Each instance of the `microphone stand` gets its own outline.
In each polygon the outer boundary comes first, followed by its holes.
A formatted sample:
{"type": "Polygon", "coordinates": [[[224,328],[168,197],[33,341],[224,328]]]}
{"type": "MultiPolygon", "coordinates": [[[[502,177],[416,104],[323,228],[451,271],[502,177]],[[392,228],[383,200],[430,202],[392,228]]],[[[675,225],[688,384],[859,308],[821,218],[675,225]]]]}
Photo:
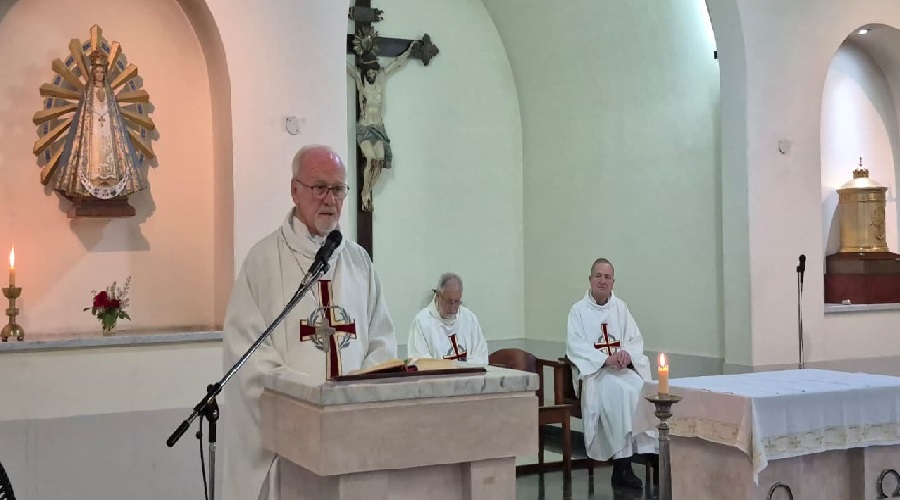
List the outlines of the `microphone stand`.
{"type": "Polygon", "coordinates": [[[208,385],[206,394],[194,408],[190,416],[184,420],[166,441],[167,447],[173,447],[186,431],[197,417],[206,418],[209,424],[209,449],[210,465],[209,500],[214,500],[215,486],[215,463],[216,441],[217,436],[216,425],[219,415],[218,407],[215,397],[221,393],[223,387],[246,362],[249,358],[319,279],[323,275],[327,272],[330,266],[326,260],[317,266],[318,262],[314,262],[312,268],[282,311],[269,326],[223,377],[219,382],[208,385]]]}
{"type": "Polygon", "coordinates": [[[797,300],[798,322],[799,355],[799,368],[804,370],[805,366],[804,354],[803,337],[802,304],[803,275],[805,270],[802,262],[801,265],[797,265],[797,278],[798,276],[797,289],[798,298],[797,300]]]}

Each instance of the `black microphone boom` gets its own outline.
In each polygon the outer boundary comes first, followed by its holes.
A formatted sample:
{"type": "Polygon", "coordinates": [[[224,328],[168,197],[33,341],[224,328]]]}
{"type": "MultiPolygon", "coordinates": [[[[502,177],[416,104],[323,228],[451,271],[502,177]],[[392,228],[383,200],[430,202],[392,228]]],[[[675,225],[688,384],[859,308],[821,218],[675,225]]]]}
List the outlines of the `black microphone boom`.
{"type": "Polygon", "coordinates": [[[799,263],[796,269],[798,277],[797,288],[798,326],[798,336],[799,358],[799,368],[801,369],[805,368],[805,361],[803,343],[802,301],[803,281],[805,271],[806,257],[804,254],[800,254],[799,259],[799,263]]]}
{"type": "Polygon", "coordinates": [[[314,258],[313,263],[308,271],[307,275],[311,275],[317,273],[320,269],[324,269],[323,274],[327,271],[329,267],[328,262],[336,249],[342,243],[342,235],[340,231],[335,229],[328,234],[325,241],[319,249],[314,258]]]}

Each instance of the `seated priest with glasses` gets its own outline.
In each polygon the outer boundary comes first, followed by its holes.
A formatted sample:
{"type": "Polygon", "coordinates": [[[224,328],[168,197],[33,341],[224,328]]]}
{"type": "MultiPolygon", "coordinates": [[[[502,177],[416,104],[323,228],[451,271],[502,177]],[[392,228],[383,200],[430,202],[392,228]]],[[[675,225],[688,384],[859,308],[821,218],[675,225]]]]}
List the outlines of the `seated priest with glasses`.
{"type": "Polygon", "coordinates": [[[439,358],[463,361],[475,364],[488,365],[488,348],[481,327],[475,314],[461,304],[463,285],[460,277],[453,273],[444,273],[440,278],[437,287],[433,291],[433,300],[415,316],[410,331],[408,343],[408,358],[439,358]]]}
{"type": "Polygon", "coordinates": [[[603,461],[613,458],[613,471],[611,479],[613,487],[643,488],[641,480],[634,474],[631,463],[633,453],[643,454],[654,471],[654,483],[658,483],[658,441],[654,432],[644,432],[633,436],[632,427],[644,380],[651,380],[649,361],[644,354],[642,336],[625,302],[613,295],[614,269],[609,260],[600,257],[592,265],[589,280],[590,288],[582,299],[571,307],[568,318],[567,339],[567,354],[573,365],[573,382],[577,391],[580,382],[582,389],[580,396],[582,409],[585,447],[589,457],[603,461]]]}

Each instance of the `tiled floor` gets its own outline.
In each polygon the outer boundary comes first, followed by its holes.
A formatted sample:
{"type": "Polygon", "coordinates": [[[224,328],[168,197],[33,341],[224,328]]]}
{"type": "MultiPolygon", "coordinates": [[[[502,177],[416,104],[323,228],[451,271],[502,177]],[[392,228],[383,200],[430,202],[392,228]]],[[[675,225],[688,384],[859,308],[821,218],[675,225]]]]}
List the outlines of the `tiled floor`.
{"type": "MultiPolygon", "coordinates": [[[[562,471],[539,475],[519,476],[516,481],[517,491],[516,500],[633,500],[654,498],[641,492],[633,490],[614,491],[610,485],[611,466],[595,466],[593,482],[590,481],[587,470],[573,470],[571,484],[566,484],[562,471]]],[[[546,454],[545,458],[548,462],[560,460],[560,437],[549,432],[546,436],[546,454]]],[[[573,439],[572,455],[574,459],[586,457],[583,443],[579,439],[573,439]]],[[[645,480],[645,468],[636,462],[633,466],[635,474],[643,481],[645,480]]]]}
{"type": "MultiPolygon", "coordinates": [[[[565,483],[562,472],[556,472],[539,475],[521,476],[517,478],[517,500],[636,500],[650,498],[642,492],[632,490],[620,491],[614,491],[610,485],[611,467],[603,467],[595,470],[593,484],[588,480],[588,474],[586,470],[575,470],[570,484],[565,483]]],[[[643,479],[644,473],[643,466],[634,465],[635,473],[643,479]]]]}

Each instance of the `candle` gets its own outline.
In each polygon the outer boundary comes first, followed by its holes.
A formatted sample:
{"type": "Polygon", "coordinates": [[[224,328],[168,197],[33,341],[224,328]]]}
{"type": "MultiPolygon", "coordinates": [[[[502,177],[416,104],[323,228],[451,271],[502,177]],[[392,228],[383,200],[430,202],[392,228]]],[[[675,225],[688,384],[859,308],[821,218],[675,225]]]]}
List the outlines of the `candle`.
{"type": "Polygon", "coordinates": [[[659,395],[668,395],[669,391],[669,367],[665,353],[660,353],[658,359],[658,377],[659,395]]]}
{"type": "Polygon", "coordinates": [[[9,261],[10,265],[9,272],[9,287],[15,287],[15,259],[14,246],[9,255],[9,261]]]}

